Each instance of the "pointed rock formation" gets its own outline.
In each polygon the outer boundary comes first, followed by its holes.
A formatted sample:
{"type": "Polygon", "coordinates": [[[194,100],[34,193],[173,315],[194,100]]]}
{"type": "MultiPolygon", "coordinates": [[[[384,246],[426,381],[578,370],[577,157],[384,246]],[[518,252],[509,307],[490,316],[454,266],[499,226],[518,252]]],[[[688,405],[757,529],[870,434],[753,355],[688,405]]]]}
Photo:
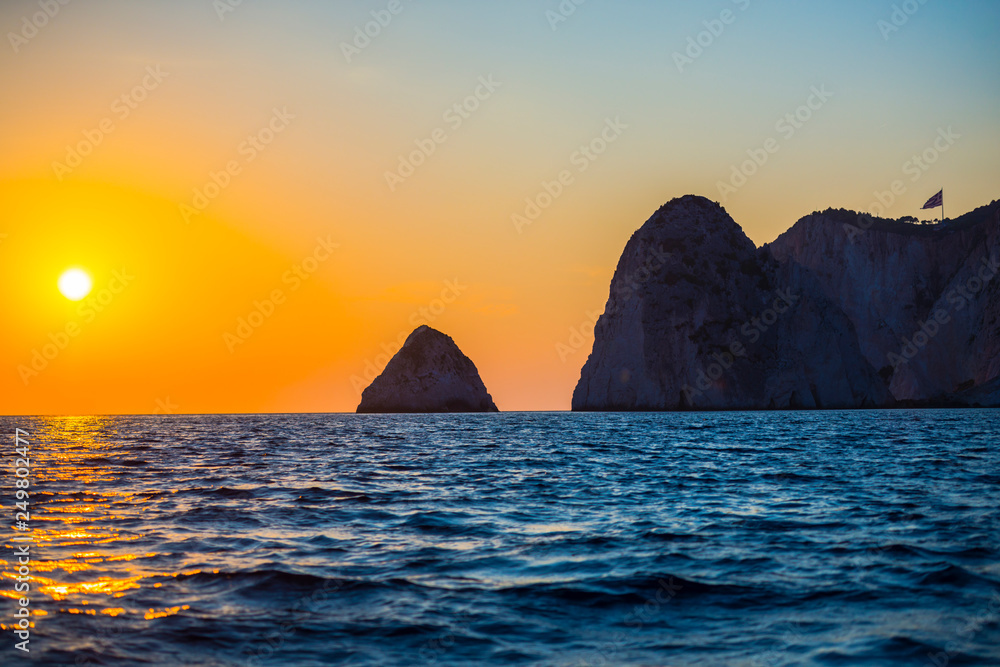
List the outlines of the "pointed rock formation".
{"type": "Polygon", "coordinates": [[[463,354],[451,337],[425,325],[413,331],[379,376],[364,391],[356,413],[438,413],[461,412],[498,412],[473,362],[463,354]]]}

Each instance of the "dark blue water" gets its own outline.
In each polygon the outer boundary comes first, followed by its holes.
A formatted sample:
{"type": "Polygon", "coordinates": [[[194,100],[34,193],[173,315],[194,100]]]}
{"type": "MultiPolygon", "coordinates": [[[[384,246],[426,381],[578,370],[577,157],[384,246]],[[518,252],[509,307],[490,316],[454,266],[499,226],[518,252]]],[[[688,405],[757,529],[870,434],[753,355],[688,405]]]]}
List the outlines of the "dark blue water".
{"type": "Polygon", "coordinates": [[[0,498],[7,516],[0,663],[4,665],[830,665],[1000,665],[1000,413],[987,411],[669,414],[520,414],[449,416],[271,416],[0,418],[4,447],[0,498]],[[29,431],[32,454],[33,592],[30,661],[14,650],[13,535],[13,428],[29,431]]]}

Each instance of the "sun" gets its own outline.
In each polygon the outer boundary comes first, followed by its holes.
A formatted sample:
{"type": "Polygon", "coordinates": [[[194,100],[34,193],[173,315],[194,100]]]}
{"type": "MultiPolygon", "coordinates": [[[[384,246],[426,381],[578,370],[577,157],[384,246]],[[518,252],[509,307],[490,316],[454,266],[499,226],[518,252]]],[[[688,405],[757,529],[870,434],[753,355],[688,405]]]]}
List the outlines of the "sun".
{"type": "Polygon", "coordinates": [[[78,301],[86,297],[90,292],[92,288],[92,281],[89,275],[82,269],[74,268],[66,271],[61,275],[58,281],[58,287],[60,292],[68,299],[74,301],[78,301]]]}

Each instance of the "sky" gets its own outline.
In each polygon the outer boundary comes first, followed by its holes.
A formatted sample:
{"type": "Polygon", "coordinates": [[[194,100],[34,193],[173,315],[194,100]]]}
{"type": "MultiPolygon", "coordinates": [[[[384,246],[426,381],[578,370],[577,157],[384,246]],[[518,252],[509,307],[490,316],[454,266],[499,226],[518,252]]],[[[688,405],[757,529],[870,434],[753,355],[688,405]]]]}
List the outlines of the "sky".
{"type": "Polygon", "coordinates": [[[474,362],[500,410],[568,410],[618,258],[630,236],[662,203],[694,193],[720,202],[757,245],[771,241],[806,214],[831,207],[930,218],[920,205],[943,187],[949,217],[1000,198],[1000,4],[992,0],[861,1],[715,0],[709,2],[578,0],[464,2],[456,0],[288,1],[244,0],[4,0],[0,5],[0,91],[0,313],[0,414],[82,414],[354,411],[362,390],[416,325],[428,324],[450,335],[474,362]],[[92,277],[93,289],[83,301],[69,301],[56,287],[60,274],[76,266],[92,277]]]}

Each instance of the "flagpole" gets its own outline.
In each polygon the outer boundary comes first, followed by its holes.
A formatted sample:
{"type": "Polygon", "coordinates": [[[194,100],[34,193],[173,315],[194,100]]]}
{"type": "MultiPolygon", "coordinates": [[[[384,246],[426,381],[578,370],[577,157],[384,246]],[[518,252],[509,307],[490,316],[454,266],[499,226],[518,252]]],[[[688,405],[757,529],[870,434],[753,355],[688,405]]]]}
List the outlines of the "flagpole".
{"type": "Polygon", "coordinates": [[[943,187],[942,190],[942,210],[941,223],[943,226],[944,218],[944,204],[943,187]]]}

